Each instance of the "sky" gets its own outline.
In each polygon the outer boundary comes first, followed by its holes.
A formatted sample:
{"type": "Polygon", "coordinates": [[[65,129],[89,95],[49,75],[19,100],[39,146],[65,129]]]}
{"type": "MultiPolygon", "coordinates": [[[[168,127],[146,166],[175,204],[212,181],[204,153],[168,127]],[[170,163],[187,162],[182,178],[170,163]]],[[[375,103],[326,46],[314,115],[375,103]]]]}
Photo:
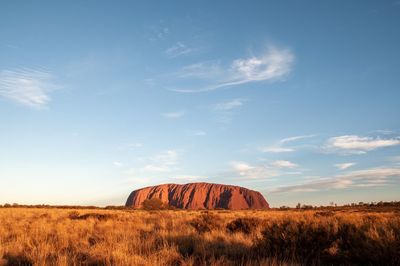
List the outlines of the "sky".
{"type": "Polygon", "coordinates": [[[272,207],[294,206],[298,203],[318,205],[400,200],[400,1],[9,1],[0,1],[0,203],[39,204],[124,205],[130,191],[146,186],[167,183],[207,182],[238,185],[261,192],[272,207]]]}

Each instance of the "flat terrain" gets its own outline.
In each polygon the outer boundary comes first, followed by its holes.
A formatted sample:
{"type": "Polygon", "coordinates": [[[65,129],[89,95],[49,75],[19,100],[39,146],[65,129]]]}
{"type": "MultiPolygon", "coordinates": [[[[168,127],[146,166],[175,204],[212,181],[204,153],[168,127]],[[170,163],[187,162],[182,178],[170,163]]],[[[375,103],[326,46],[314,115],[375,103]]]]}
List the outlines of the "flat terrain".
{"type": "Polygon", "coordinates": [[[0,265],[239,265],[304,265],[335,264],[346,265],[350,264],[367,265],[400,265],[400,223],[399,210],[395,208],[376,207],[372,208],[338,208],[311,210],[225,211],[194,211],[168,210],[160,211],[50,208],[19,208],[0,208],[0,265]]]}

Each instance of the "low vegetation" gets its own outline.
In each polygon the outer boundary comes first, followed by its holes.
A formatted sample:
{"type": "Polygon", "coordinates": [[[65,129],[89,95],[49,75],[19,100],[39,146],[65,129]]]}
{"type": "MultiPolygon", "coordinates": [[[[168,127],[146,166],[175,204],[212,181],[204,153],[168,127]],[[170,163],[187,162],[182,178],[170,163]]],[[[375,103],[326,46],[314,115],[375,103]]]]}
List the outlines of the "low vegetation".
{"type": "Polygon", "coordinates": [[[383,212],[378,206],[374,209],[353,208],[305,209],[294,209],[259,211],[226,211],[222,210],[208,211],[103,209],[34,208],[10,207],[0,208],[0,265],[294,265],[400,265],[400,218],[398,209],[386,207],[383,212]]]}

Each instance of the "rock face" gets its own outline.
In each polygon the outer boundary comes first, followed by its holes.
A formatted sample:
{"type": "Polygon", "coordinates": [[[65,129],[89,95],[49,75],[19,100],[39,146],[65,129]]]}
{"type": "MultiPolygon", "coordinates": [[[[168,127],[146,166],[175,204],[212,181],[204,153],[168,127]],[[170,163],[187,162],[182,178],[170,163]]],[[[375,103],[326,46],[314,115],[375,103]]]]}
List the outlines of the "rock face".
{"type": "Polygon", "coordinates": [[[134,191],[129,196],[126,203],[126,207],[141,208],[143,201],[147,199],[158,198],[170,206],[183,209],[216,209],[218,208],[234,210],[249,209],[268,209],[269,205],[261,193],[241,187],[237,186],[226,185],[206,183],[190,183],[185,185],[175,184],[166,184],[142,188],[134,191]]]}

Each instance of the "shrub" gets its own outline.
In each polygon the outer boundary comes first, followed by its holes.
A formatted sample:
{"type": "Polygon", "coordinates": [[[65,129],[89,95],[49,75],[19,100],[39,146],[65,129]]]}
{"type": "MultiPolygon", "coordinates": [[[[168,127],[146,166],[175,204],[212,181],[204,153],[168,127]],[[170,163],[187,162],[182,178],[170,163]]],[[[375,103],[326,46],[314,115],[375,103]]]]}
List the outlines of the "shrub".
{"type": "Polygon", "coordinates": [[[220,217],[209,213],[207,213],[199,216],[190,221],[190,225],[195,228],[198,233],[201,234],[207,232],[209,232],[220,227],[222,222],[220,217]]]}
{"type": "Polygon", "coordinates": [[[260,256],[265,257],[271,257],[275,256],[281,260],[289,260],[300,261],[307,265],[311,264],[368,265],[399,265],[400,261],[400,241],[399,234],[395,235],[399,230],[399,225],[398,220],[387,223],[380,221],[374,221],[370,219],[364,219],[363,223],[359,224],[344,220],[332,218],[332,216],[326,216],[322,219],[316,218],[314,214],[314,219],[306,221],[302,220],[298,221],[292,219],[284,220],[280,223],[276,222],[270,224],[262,231],[262,239],[256,249],[260,256]]]}
{"type": "Polygon", "coordinates": [[[158,198],[154,198],[150,199],[147,199],[143,201],[142,205],[142,209],[147,210],[160,210],[167,209],[168,206],[162,202],[162,200],[158,198]]]}
{"type": "Polygon", "coordinates": [[[2,261],[1,259],[0,262],[1,263],[0,265],[8,265],[12,266],[15,265],[15,266],[19,265],[28,266],[32,266],[33,264],[34,263],[23,254],[18,254],[6,253],[3,257],[2,261]]]}
{"type": "Polygon", "coordinates": [[[314,216],[317,217],[330,217],[335,215],[336,214],[332,211],[319,211],[315,213],[314,216]]]}
{"type": "Polygon", "coordinates": [[[247,234],[249,234],[255,230],[253,229],[256,229],[259,223],[259,220],[255,218],[238,218],[228,223],[226,227],[227,231],[232,232],[230,233],[241,232],[247,234]]]}
{"type": "Polygon", "coordinates": [[[113,215],[96,213],[88,213],[80,215],[78,212],[74,211],[72,212],[70,212],[68,217],[73,220],[85,220],[91,218],[99,220],[105,220],[109,219],[113,217],[113,215]]]}
{"type": "Polygon", "coordinates": [[[276,256],[280,259],[287,260],[295,260],[304,262],[306,264],[314,264],[322,257],[323,257],[332,244],[334,239],[333,236],[333,229],[332,224],[324,224],[311,222],[287,220],[280,223],[275,223],[268,225],[262,233],[263,239],[262,239],[260,252],[264,253],[263,256],[276,256]]]}

